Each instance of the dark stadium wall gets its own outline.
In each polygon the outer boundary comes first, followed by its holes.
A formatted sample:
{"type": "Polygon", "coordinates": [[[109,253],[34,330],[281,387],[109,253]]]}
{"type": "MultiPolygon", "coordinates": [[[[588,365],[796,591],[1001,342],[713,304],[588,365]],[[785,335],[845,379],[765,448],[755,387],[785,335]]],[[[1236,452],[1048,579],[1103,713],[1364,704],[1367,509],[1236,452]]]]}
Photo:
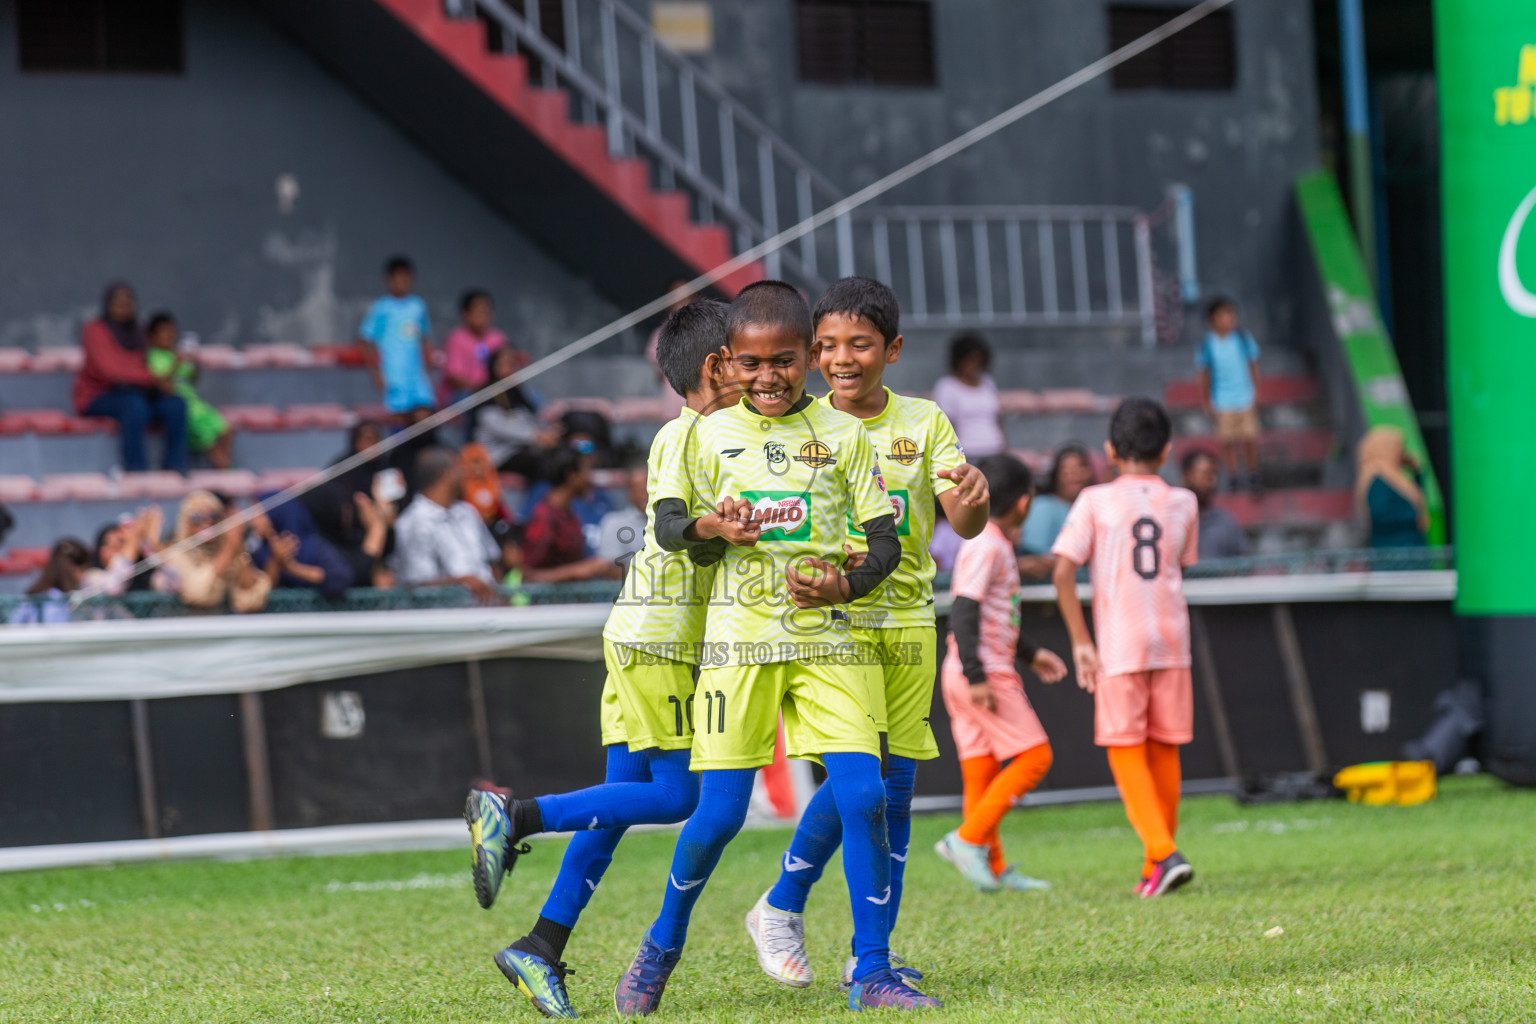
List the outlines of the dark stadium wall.
{"type": "Polygon", "coordinates": [[[381,292],[380,266],[387,255],[405,251],[418,262],[418,289],[430,303],[439,337],[456,319],[456,298],[465,287],[482,285],[496,294],[500,323],[518,343],[537,350],[554,347],[618,315],[589,283],[559,264],[275,29],[266,18],[238,0],[186,0],[184,74],[177,75],[19,72],[15,1],[0,0],[0,120],[6,139],[0,165],[0,346],[73,343],[81,319],[94,313],[103,284],[121,276],[136,285],[144,311],[167,307],[206,342],[334,342],[350,339],[367,303],[381,292]],[[284,190],[298,189],[285,213],[284,190]]]}
{"type": "MultiPolygon", "coordinates": [[[[1320,154],[1310,6],[1290,0],[1243,0],[1231,7],[1236,53],[1236,87],[1225,91],[1114,91],[1107,75],[903,186],[882,201],[892,203],[952,203],[1125,204],[1151,210],[1163,201],[1166,185],[1183,182],[1193,189],[1199,275],[1206,292],[1228,292],[1242,300],[1248,320],[1264,340],[1304,346],[1293,319],[1297,292],[1296,254],[1286,244],[1287,225],[1294,216],[1291,189],[1296,176],[1316,167],[1320,154]]],[[[695,59],[840,187],[851,192],[1108,53],[1110,5],[1106,0],[946,0],[932,3],[935,85],[929,88],[807,84],[796,74],[796,0],[712,0],[714,45],[695,59]]],[[[628,0],[648,15],[649,0],[628,0]]]]}

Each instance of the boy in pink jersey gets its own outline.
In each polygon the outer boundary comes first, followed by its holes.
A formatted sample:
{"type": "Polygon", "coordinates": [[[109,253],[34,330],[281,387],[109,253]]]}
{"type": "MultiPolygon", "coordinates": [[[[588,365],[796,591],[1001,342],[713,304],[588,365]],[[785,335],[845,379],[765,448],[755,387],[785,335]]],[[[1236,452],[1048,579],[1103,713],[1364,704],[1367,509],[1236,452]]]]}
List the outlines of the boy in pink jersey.
{"type": "Polygon", "coordinates": [[[997,829],[1014,802],[1036,786],[1052,764],[1051,745],[1022,687],[1022,667],[1027,667],[1048,684],[1065,677],[1065,665],[1056,654],[1021,641],[1016,600],[1020,584],[1015,547],[1034,492],[1030,470],[1010,455],[995,455],[979,461],[989,489],[989,520],[982,533],[960,546],[953,575],[948,652],[941,671],[941,689],[960,759],[964,784],[964,822],[936,844],[935,851],[982,891],[1043,889],[1050,886],[1005,863],[997,829]]]}
{"type": "Polygon", "coordinates": [[[1178,747],[1192,741],[1193,721],[1188,609],[1182,594],[1182,569],[1197,559],[1198,509],[1194,493],[1168,484],[1157,475],[1169,452],[1171,429],[1165,410],[1151,399],[1131,398],[1121,403],[1112,418],[1106,452],[1120,473],[1112,483],[1086,488],[1075,502],[1051,552],[1056,556],[1054,579],[1062,616],[1070,634],[1079,686],[1095,695],[1095,742],[1105,748],[1129,821],[1146,847],[1138,893],[1144,897],[1160,896],[1190,881],[1194,871],[1174,845],[1181,781],[1178,747]],[[1093,614],[1098,644],[1088,629],[1076,591],[1077,571],[1089,563],[1093,614]]]}

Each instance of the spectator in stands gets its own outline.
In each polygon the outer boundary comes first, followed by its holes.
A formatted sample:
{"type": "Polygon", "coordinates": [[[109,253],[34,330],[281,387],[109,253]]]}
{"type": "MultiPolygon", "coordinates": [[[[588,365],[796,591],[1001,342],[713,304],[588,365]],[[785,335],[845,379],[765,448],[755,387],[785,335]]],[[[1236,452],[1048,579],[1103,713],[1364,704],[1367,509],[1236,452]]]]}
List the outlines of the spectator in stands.
{"type": "Polygon", "coordinates": [[[1403,432],[1396,427],[1383,425],[1372,428],[1360,441],[1357,451],[1356,503],[1359,512],[1368,525],[1372,548],[1412,547],[1425,545],[1429,522],[1427,506],[1422,488],[1422,474],[1417,460],[1406,450],[1403,432]]]}
{"type": "Polygon", "coordinates": [[[627,508],[608,512],[599,522],[599,538],[595,551],[596,557],[617,565],[626,565],[629,558],[644,545],[644,534],[647,516],[648,494],[648,473],[644,465],[628,469],[626,480],[626,494],[630,503],[627,508]]]}
{"type": "Polygon", "coordinates": [[[1216,457],[1211,451],[1199,448],[1188,451],[1181,463],[1183,486],[1193,492],[1197,499],[1199,511],[1198,556],[1201,560],[1246,556],[1251,553],[1252,547],[1247,535],[1231,513],[1215,504],[1215,499],[1219,486],[1219,469],[1216,457]]]}
{"type": "Polygon", "coordinates": [[[418,494],[397,520],[393,569],[401,586],[463,586],[483,602],[492,603],[498,598],[492,567],[501,554],[477,509],[463,500],[459,461],[453,452],[440,447],[424,448],[417,456],[416,476],[420,484],[418,494]]]}
{"type": "Polygon", "coordinates": [[[549,488],[533,506],[527,518],[523,543],[525,573],[540,572],[540,581],[557,582],[621,577],[623,572],[620,566],[595,556],[590,557],[582,521],[573,507],[577,497],[591,492],[590,470],[583,456],[573,449],[565,447],[551,456],[548,469],[549,488]]]}
{"type": "Polygon", "coordinates": [[[201,399],[193,386],[200,372],[196,362],[178,351],[179,327],[170,313],[161,311],[151,316],[146,327],[148,346],[145,359],[152,374],[169,385],[173,393],[182,398],[186,405],[187,445],[191,452],[205,454],[210,465],[216,469],[229,469],[232,464],[232,434],[228,423],[216,408],[201,399]]]}
{"type": "Polygon", "coordinates": [[[385,263],[384,274],[387,294],[374,301],[361,324],[359,335],[367,347],[369,369],[375,383],[382,390],[386,409],[404,426],[427,417],[434,409],[435,399],[430,380],[431,356],[431,330],[426,303],[412,292],[414,284],[414,266],[406,256],[393,256],[385,263]]]}
{"type": "Polygon", "coordinates": [[[1007,442],[1002,426],[997,388],[988,371],[992,360],[991,348],[984,338],[975,333],[963,333],[950,340],[948,354],[949,374],[939,379],[934,386],[933,400],[951,421],[966,458],[973,460],[1007,451],[1007,442]]]}
{"type": "Polygon", "coordinates": [[[1259,348],[1252,336],[1239,328],[1237,308],[1231,299],[1219,296],[1207,305],[1208,331],[1196,352],[1195,363],[1200,375],[1201,392],[1207,416],[1213,420],[1223,448],[1229,487],[1235,491],[1245,483],[1238,469],[1239,452],[1245,456],[1247,486],[1252,490],[1259,490],[1258,449],[1259,420],[1256,405],[1257,396],[1259,348]]]}
{"type": "MultiPolygon", "coordinates": [[[[321,536],[349,563],[355,586],[391,587],[395,579],[387,564],[395,545],[394,526],[397,509],[406,492],[404,473],[388,464],[392,453],[370,459],[300,497],[321,536]]],[[[371,447],[382,437],[382,428],[376,422],[364,420],[352,427],[347,450],[332,461],[331,466],[371,447]]]]}
{"type": "Polygon", "coordinates": [[[89,566],[90,554],[82,541],[67,536],[55,543],[47,561],[36,580],[28,587],[26,594],[35,600],[18,603],[8,619],[8,624],[19,625],[64,623],[72,621],[69,595],[80,588],[83,575],[89,566]]]}
{"type": "Polygon", "coordinates": [[[261,542],[254,555],[255,564],[274,578],[274,585],[290,588],[315,589],[328,599],[340,599],[354,582],[354,572],[347,560],[321,535],[314,521],[303,504],[297,501],[288,501],[263,514],[257,515],[251,522],[251,530],[261,542]]]}
{"type": "MultiPolygon", "coordinates": [[[[501,471],[518,473],[531,482],[543,477],[543,467],[551,449],[560,443],[560,432],[539,420],[536,408],[521,387],[514,387],[493,397],[478,408],[474,440],[488,451],[501,471]]],[[[499,381],[515,373],[521,364],[518,354],[508,346],[493,351],[487,361],[488,379],[499,381]]]]}
{"type": "Polygon", "coordinates": [[[222,606],[227,600],[231,611],[238,613],[258,612],[265,608],[273,583],[273,577],[256,569],[244,548],[245,526],[238,526],[185,550],[175,550],[184,542],[222,521],[229,511],[224,502],[210,491],[191,492],[180,504],[169,554],[152,579],[153,589],[177,595],[184,605],[197,609],[212,609],[222,606]]]}
{"type": "Polygon", "coordinates": [[[73,402],[78,415],[111,418],[118,424],[123,468],[131,472],[148,470],[146,434],[151,425],[160,426],[164,443],[163,469],[184,472],[187,466],[187,411],[185,401],[175,393],[172,382],[156,377],[147,366],[145,337],[138,324],[136,301],[131,287],[119,281],[106,287],[101,317],[85,324],[80,332],[84,363],[74,383],[73,402]]]}
{"type": "Polygon", "coordinates": [[[1019,567],[1022,575],[1031,578],[1048,578],[1054,570],[1055,560],[1051,549],[1066,520],[1070,508],[1084,488],[1095,483],[1096,479],[1089,450],[1079,442],[1069,442],[1058,449],[1041,493],[1034,497],[1021,531],[1019,567]]]}
{"type": "Polygon", "coordinates": [[[132,568],[142,556],[154,553],[160,548],[165,514],[158,505],[149,505],[136,515],[104,526],[97,534],[92,567],[86,571],[81,584],[96,594],[120,596],[131,589],[149,589],[149,574],[132,575],[132,568]]]}
{"type": "MultiPolygon", "coordinates": [[[[442,400],[444,405],[449,405],[483,388],[489,380],[488,363],[491,355],[509,344],[506,335],[493,325],[494,307],[489,293],[481,289],[469,289],[460,298],[460,323],[449,332],[444,341],[444,358],[442,400]]],[[[475,408],[465,416],[465,442],[473,440],[479,409],[475,408]]],[[[521,353],[517,353],[517,369],[527,361],[521,353]]]]}

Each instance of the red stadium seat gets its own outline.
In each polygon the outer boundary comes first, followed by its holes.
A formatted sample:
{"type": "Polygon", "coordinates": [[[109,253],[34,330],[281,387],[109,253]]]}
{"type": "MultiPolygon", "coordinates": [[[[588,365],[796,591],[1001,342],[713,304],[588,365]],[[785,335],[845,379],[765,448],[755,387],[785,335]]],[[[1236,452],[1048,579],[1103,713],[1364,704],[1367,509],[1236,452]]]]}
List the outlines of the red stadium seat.
{"type": "Polygon", "coordinates": [[[38,571],[47,563],[51,550],[46,547],[18,547],[0,555],[0,574],[11,575],[29,575],[38,571]]]}
{"type": "Polygon", "coordinates": [[[19,409],[12,411],[10,415],[19,417],[24,421],[26,432],[50,435],[78,432],[71,429],[71,420],[75,418],[65,411],[54,409],[19,409]]]}
{"type": "Polygon", "coordinates": [[[83,351],[75,346],[50,346],[39,349],[32,358],[32,368],[34,372],[77,372],[83,364],[83,351]]]}
{"type": "Polygon", "coordinates": [[[197,349],[194,357],[196,362],[201,368],[209,370],[224,370],[236,368],[244,365],[244,358],[233,346],[224,344],[205,344],[197,349]]]}
{"type": "Polygon", "coordinates": [[[1042,411],[1041,395],[1034,391],[1025,389],[1000,390],[998,394],[1000,412],[1004,415],[1031,415],[1042,411]]]}
{"type": "Polygon", "coordinates": [[[282,415],[276,407],[264,405],[234,405],[224,407],[220,410],[233,430],[269,431],[282,429],[284,423],[282,415]]]}
{"type": "Polygon", "coordinates": [[[1041,411],[1048,413],[1096,413],[1099,408],[1098,397],[1091,390],[1083,388],[1043,389],[1040,394],[1041,411]]]}
{"type": "Polygon", "coordinates": [[[36,482],[30,476],[10,475],[0,476],[0,502],[27,502],[36,500],[38,491],[36,482]]]}
{"type": "Polygon", "coordinates": [[[357,421],[357,415],[342,405],[331,403],[319,403],[317,404],[294,404],[287,407],[284,414],[285,422],[290,429],[348,429],[357,421]]]}
{"type": "Polygon", "coordinates": [[[611,422],[616,421],[615,407],[606,399],[595,397],[577,397],[556,400],[548,404],[541,414],[544,419],[551,422],[559,420],[566,412],[577,411],[595,412],[601,414],[611,422]]]}
{"type": "Polygon", "coordinates": [[[0,348],[0,373],[9,374],[25,372],[31,369],[32,363],[32,354],[24,349],[12,347],[0,348]]]}
{"type": "Polygon", "coordinates": [[[73,501],[98,501],[109,500],[116,495],[116,487],[103,473],[68,473],[43,476],[38,489],[38,500],[48,502],[73,501]]]}
{"type": "Polygon", "coordinates": [[[206,490],[232,497],[249,497],[258,491],[258,477],[254,472],[247,470],[195,470],[188,474],[187,481],[190,490],[206,490]]]}
{"type": "Polygon", "coordinates": [[[118,497],[130,500],[179,500],[191,490],[187,479],[178,473],[162,471],[124,473],[118,482],[118,497]]]}
{"type": "Polygon", "coordinates": [[[319,473],[320,469],[308,468],[291,468],[287,469],[266,470],[257,478],[256,485],[256,493],[266,493],[284,490],[295,484],[319,473]]]}
{"type": "Polygon", "coordinates": [[[314,358],[305,346],[289,343],[273,343],[267,344],[246,346],[243,352],[246,368],[284,368],[313,366],[314,358]]]}

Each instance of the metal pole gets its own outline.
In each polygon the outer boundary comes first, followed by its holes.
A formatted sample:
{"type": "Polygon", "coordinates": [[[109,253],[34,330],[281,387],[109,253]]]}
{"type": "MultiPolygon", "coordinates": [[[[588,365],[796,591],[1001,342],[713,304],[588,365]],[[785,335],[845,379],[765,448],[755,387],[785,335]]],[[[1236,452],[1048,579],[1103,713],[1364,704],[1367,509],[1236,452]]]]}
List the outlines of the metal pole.
{"type": "Polygon", "coordinates": [[[1288,604],[1275,604],[1272,609],[1273,624],[1297,724],[1309,770],[1315,773],[1326,772],[1328,764],[1318,718],[1290,607],[1288,604]]]}
{"type": "Polygon", "coordinates": [[[1134,238],[1137,267],[1138,298],[1142,329],[1142,342],[1145,347],[1154,347],[1157,342],[1155,303],[1150,221],[1145,215],[1136,217],[1134,224],[1134,238]]]}
{"type": "Polygon", "coordinates": [[[1350,204],[1359,247],[1374,288],[1378,278],[1374,208],[1373,175],[1369,126],[1364,30],[1361,0],[1339,0],[1339,12],[1349,178],[1350,204]]]}
{"type": "Polygon", "coordinates": [[[129,701],[131,733],[134,755],[142,826],[145,838],[158,838],[160,834],[158,802],[146,701],[142,699],[129,701]]]}
{"type": "Polygon", "coordinates": [[[1219,756],[1226,776],[1235,779],[1241,776],[1240,765],[1222,695],[1214,657],[1209,642],[1209,636],[1201,609],[1192,606],[1189,610],[1190,616],[1193,660],[1203,693],[1209,708],[1219,756]]]}
{"type": "Polygon", "coordinates": [[[1182,298],[1185,304],[1194,304],[1199,300],[1200,290],[1196,266],[1192,192],[1188,185],[1175,184],[1168,187],[1168,195],[1174,206],[1175,215],[1174,222],[1178,272],[1180,277],[1182,298]]]}
{"type": "Polygon", "coordinates": [[[261,831],[270,830],[273,826],[273,801],[268,752],[261,697],[258,693],[247,692],[239,695],[242,743],[247,776],[250,824],[252,830],[261,831]]]}
{"type": "Polygon", "coordinates": [[[476,746],[478,771],[483,779],[494,780],[493,768],[488,719],[482,676],[481,663],[477,658],[466,663],[471,720],[476,746]]]}

